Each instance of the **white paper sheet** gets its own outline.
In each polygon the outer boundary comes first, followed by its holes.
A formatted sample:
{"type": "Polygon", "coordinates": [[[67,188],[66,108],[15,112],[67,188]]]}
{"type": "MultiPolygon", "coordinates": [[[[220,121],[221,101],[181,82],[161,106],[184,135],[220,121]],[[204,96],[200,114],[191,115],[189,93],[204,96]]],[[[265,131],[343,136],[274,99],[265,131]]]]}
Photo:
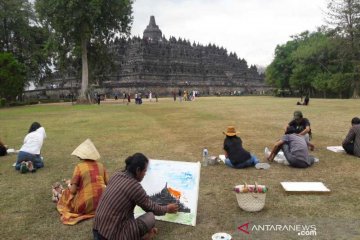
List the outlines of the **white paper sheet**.
{"type": "Polygon", "coordinates": [[[281,184],[285,191],[290,192],[330,192],[330,190],[321,182],[281,182],[281,184]]]}
{"type": "Polygon", "coordinates": [[[345,151],[342,146],[328,146],[327,149],[331,151],[339,153],[337,152],[345,152],[345,151]]]}

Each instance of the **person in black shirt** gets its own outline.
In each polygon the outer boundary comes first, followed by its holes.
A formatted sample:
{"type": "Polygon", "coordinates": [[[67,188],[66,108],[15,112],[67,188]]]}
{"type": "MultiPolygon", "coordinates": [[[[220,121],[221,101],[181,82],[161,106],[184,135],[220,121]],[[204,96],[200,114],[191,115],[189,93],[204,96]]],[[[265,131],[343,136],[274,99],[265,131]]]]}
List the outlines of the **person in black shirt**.
{"type": "Polygon", "coordinates": [[[303,105],[306,105],[306,107],[309,103],[309,99],[310,101],[309,96],[310,95],[306,95],[304,99],[303,105]]]}
{"type": "Polygon", "coordinates": [[[289,122],[285,129],[285,133],[286,131],[290,131],[303,136],[308,140],[307,143],[311,138],[311,132],[310,123],[308,119],[303,117],[303,115],[301,111],[295,111],[293,120],[289,122]]]}
{"type": "Polygon", "coordinates": [[[224,141],[224,148],[226,160],[225,159],[225,164],[230,167],[235,168],[244,168],[252,166],[255,166],[260,161],[255,157],[257,156],[252,155],[242,147],[242,141],[240,137],[236,136],[237,132],[236,132],[234,127],[233,126],[229,126],[226,132],[222,132],[226,135],[226,137],[224,141]]]}

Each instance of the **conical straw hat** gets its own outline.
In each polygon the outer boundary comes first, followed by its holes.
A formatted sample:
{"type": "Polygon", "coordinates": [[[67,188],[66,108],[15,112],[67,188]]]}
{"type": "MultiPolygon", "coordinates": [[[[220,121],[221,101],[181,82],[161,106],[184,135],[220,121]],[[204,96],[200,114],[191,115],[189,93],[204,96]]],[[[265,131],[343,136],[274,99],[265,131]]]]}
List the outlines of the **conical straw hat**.
{"type": "Polygon", "coordinates": [[[74,155],[82,159],[94,160],[96,161],[100,159],[100,155],[96,148],[90,139],[87,139],[82,143],[73,151],[71,155],[74,155]]]}

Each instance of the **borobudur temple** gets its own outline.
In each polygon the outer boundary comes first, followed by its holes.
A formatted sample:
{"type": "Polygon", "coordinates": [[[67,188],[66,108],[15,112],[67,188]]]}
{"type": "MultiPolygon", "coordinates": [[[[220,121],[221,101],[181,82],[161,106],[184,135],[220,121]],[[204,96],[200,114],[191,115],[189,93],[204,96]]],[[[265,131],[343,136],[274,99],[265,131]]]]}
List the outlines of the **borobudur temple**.
{"type": "MultiPolygon", "coordinates": [[[[107,97],[120,96],[124,93],[134,94],[139,92],[145,94],[151,91],[159,96],[168,96],[180,90],[196,91],[201,95],[213,95],[217,94],[226,95],[236,93],[261,94],[269,89],[264,80],[264,75],[258,73],[256,66],[248,66],[246,60],[240,58],[234,53],[228,53],[226,49],[212,44],[204,45],[179,38],[172,37],[166,38],[155,21],[155,17],[151,15],[149,23],[143,33],[143,37],[134,36],[129,38],[118,38],[107,47],[113,57],[113,70],[102,76],[104,80],[100,83],[94,79],[97,84],[92,84],[91,88],[93,92],[107,95],[107,97]]],[[[73,77],[69,73],[64,76],[54,73],[55,77],[35,90],[26,92],[28,96],[43,95],[60,98],[78,93],[81,81],[80,77],[73,77]]]]}

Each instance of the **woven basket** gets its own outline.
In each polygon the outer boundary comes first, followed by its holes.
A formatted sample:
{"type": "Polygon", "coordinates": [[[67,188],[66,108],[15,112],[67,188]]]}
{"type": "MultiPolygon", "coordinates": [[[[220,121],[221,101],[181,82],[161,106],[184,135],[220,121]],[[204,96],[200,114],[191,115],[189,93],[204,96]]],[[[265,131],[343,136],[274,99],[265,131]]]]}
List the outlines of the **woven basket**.
{"type": "MultiPolygon", "coordinates": [[[[263,209],[265,205],[266,195],[266,193],[246,192],[248,193],[241,192],[240,193],[236,193],[236,196],[239,207],[245,211],[252,212],[254,212],[259,211],[263,209]]],[[[242,187],[245,185],[239,185],[235,187],[242,187]]]]}

